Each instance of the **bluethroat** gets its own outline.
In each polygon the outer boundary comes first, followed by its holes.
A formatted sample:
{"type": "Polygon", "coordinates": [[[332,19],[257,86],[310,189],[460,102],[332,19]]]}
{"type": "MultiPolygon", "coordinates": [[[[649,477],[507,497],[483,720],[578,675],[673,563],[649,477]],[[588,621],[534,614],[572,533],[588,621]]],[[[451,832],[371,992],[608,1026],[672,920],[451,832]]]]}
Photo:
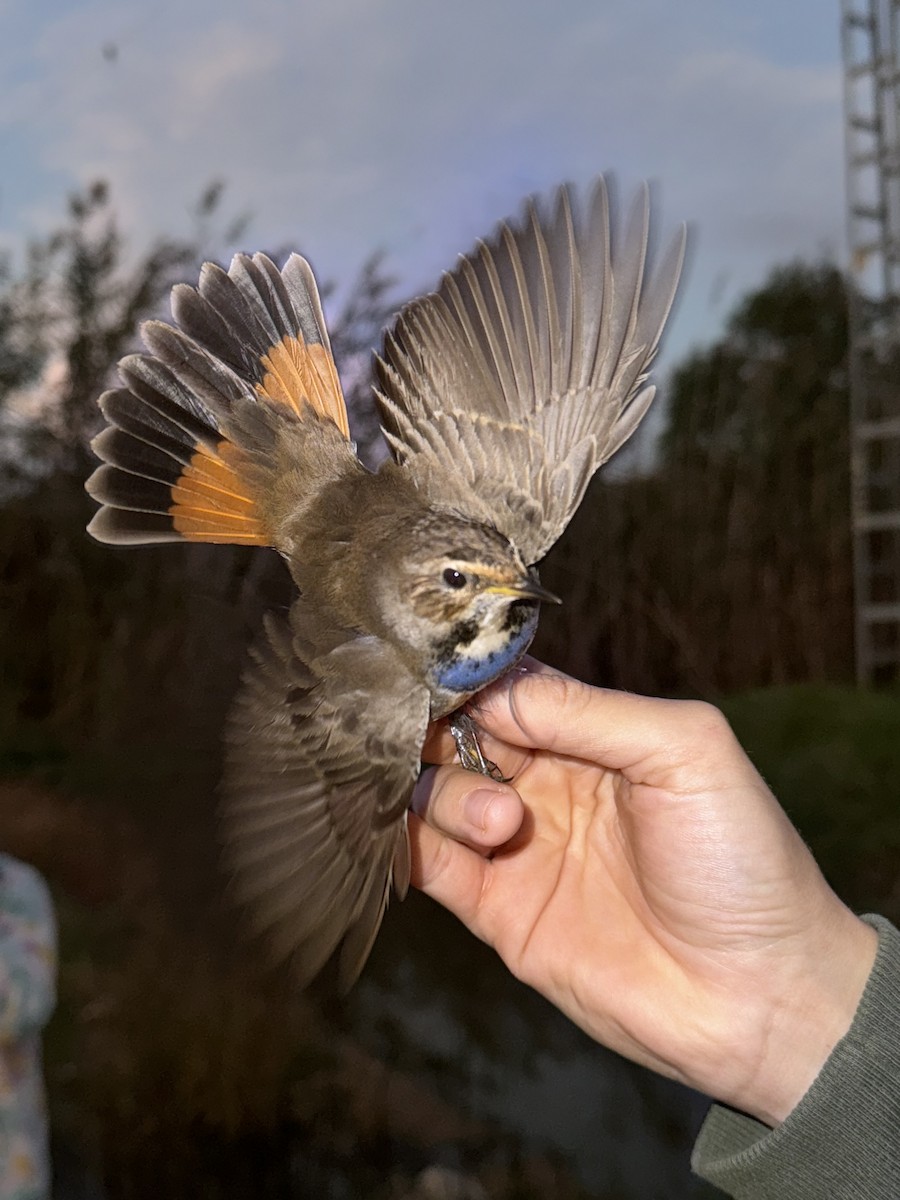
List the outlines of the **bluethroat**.
{"type": "MultiPolygon", "coordinates": [[[[541,602],[555,599],[541,586],[534,566],[565,530],[594,472],[632,435],[655,394],[647,378],[676,290],[685,249],[682,229],[653,273],[648,266],[649,193],[642,189],[621,230],[613,227],[607,185],[599,179],[580,214],[571,188],[561,188],[547,205],[533,201],[445,275],[437,291],[403,308],[376,359],[375,399],[392,458],[372,473],[357,459],[314,276],[306,260],[293,254],[281,271],[263,254],[235,256],[228,271],[206,263],[196,288],[180,284],[172,292],[173,324],[150,320],[141,331],[149,353],[130,355],[119,363],[121,384],[99,399],[108,424],[92,444],[101,461],[86,487],[101,504],[88,529],[100,541],[123,545],[183,540],[272,546],[286,559],[298,591],[288,620],[270,619],[241,685],[226,731],[223,820],[239,891],[304,983],[340,948],[340,980],[348,987],[362,970],[392,891],[404,896],[410,872],[406,817],[428,723],[459,710],[472,695],[514,665],[533,639],[541,602]]],[[[463,718],[457,728],[464,758],[479,759],[463,718]]]]}

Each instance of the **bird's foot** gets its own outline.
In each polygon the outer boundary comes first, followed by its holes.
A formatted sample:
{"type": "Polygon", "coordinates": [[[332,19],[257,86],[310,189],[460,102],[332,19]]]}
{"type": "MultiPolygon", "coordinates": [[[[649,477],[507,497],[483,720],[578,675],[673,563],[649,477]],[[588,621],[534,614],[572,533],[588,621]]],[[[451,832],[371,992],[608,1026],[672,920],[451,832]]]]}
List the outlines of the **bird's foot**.
{"type": "Polygon", "coordinates": [[[449,717],[449,726],[455,742],[460,763],[465,768],[488,776],[498,782],[510,782],[498,766],[484,755],[478,739],[478,727],[472,718],[465,712],[457,711],[449,717]]]}

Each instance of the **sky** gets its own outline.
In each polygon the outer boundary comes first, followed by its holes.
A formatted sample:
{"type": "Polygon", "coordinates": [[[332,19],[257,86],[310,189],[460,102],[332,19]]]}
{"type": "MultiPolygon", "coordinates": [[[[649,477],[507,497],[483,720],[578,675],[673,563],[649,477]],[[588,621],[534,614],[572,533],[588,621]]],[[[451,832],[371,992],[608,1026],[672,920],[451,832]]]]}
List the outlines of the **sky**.
{"type": "Polygon", "coordinates": [[[624,197],[645,177],[655,184],[663,235],[685,219],[691,226],[691,263],[668,341],[667,361],[715,338],[731,306],[775,264],[797,257],[844,256],[845,229],[839,9],[836,0],[457,0],[179,0],[0,0],[0,245],[13,248],[60,221],[68,192],[98,176],[109,181],[123,228],[139,244],[159,233],[186,233],[192,204],[212,178],[226,181],[226,208],[252,217],[239,246],[220,250],[290,247],[306,253],[321,277],[349,281],[370,252],[381,247],[403,298],[426,288],[499,219],[516,213],[524,197],[569,179],[584,186],[600,172],[613,171],[624,197]]]}

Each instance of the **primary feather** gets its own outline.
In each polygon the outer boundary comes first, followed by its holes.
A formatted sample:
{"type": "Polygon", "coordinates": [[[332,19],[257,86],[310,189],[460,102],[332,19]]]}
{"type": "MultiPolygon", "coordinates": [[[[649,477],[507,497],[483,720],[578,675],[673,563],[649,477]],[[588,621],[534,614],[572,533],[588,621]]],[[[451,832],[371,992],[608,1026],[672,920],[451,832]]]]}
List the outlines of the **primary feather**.
{"type": "Polygon", "coordinates": [[[491,241],[480,245],[445,276],[437,292],[407,305],[387,339],[379,366],[379,405],[385,432],[395,456],[429,492],[471,508],[473,493],[515,542],[530,563],[539,560],[560,535],[576,509],[593,472],[630,438],[652,401],[655,389],[646,382],[674,298],[684,254],[684,230],[677,235],[653,278],[648,271],[649,193],[645,187],[635,201],[623,237],[613,230],[607,185],[601,178],[594,189],[583,218],[577,219],[572,189],[561,188],[549,213],[531,201],[518,224],[502,224],[491,241]]]}

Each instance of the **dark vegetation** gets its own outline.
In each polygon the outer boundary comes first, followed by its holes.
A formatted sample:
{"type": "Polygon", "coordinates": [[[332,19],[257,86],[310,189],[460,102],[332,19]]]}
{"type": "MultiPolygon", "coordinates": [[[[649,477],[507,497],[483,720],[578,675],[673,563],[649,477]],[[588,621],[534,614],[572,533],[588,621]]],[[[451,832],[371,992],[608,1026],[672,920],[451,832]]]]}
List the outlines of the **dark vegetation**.
{"type": "MultiPolygon", "coordinates": [[[[138,255],[122,240],[103,186],[72,199],[64,226],[0,269],[0,846],[38,864],[53,885],[61,924],[60,1005],[47,1036],[47,1069],[60,1173],[86,1173],[112,1197],[425,1197],[420,1173],[436,1163],[477,1175],[485,1197],[645,1196],[614,1166],[594,1185],[579,1162],[524,1140],[512,1104],[496,1102],[544,1056],[594,1063],[597,1138],[617,1132],[601,1077],[624,1070],[510,980],[487,952],[420,896],[392,909],[363,987],[338,1004],[324,981],[300,998],[242,936],[217,867],[214,812],[221,721],[262,610],[288,600],[286,573],[272,553],[201,546],[114,550],[96,545],[83,532],[92,507],[83,490],[100,394],[144,317],[162,312],[171,282],[195,277],[199,259],[239,236],[222,222],[218,188],[203,196],[189,237],[163,239],[138,255]]],[[[566,604],[545,617],[536,653],[586,680],[648,692],[703,696],[719,701],[848,903],[900,916],[900,827],[894,790],[900,771],[900,697],[852,689],[851,575],[848,512],[846,299],[842,277],[830,263],[791,263],[736,309],[721,342],[680,364],[668,386],[664,426],[652,469],[604,472],[541,576],[566,604]]],[[[354,434],[372,460],[380,453],[366,398],[367,354],[392,309],[391,282],[373,257],[335,317],[333,339],[353,407],[354,434]]],[[[696,1111],[683,1096],[634,1071],[627,1086],[647,1156],[660,1155],[659,1197],[707,1194],[687,1179],[685,1160],[696,1111]]]]}

